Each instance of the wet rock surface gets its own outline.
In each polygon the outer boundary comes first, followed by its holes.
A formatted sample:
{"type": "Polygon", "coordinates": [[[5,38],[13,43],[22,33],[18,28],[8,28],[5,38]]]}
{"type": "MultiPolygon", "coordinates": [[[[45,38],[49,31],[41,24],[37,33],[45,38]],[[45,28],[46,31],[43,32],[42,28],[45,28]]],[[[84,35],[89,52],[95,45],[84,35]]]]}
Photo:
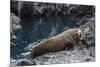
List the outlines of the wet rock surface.
{"type": "MultiPolygon", "coordinates": [[[[45,65],[52,64],[62,64],[71,63],[88,62],[94,62],[95,60],[95,6],[91,5],[91,6],[84,5],[86,6],[80,5],[76,5],[70,4],[72,5],[67,4],[66,6],[66,4],[60,5],[62,4],[57,4],[41,3],[42,2],[38,3],[37,2],[35,3],[26,2],[22,1],[24,2],[12,2],[11,12],[20,17],[20,18],[24,18],[29,17],[27,18],[33,17],[50,16],[55,15],[53,16],[57,16],[64,15],[70,17],[71,20],[76,22],[76,25],[72,28],[76,27],[80,28],[85,34],[85,38],[83,43],[81,42],[78,44],[77,45],[75,49],[73,50],[67,50],[66,48],[66,50],[54,53],[48,53],[44,55],[36,57],[37,58],[32,59],[28,59],[28,55],[31,53],[32,47],[41,41],[41,40],[37,42],[34,42],[30,44],[27,47],[23,48],[27,51],[19,55],[23,58],[21,59],[11,59],[11,67],[14,67],[14,65],[20,66],[35,65],[43,65],[47,64],[45,65]],[[19,9],[15,8],[15,4],[16,5],[20,8],[19,9]],[[24,11],[24,12],[21,11],[25,10],[24,11]],[[20,6],[21,4],[21,8],[20,6]],[[32,10],[29,10],[30,9],[32,10]]],[[[55,29],[53,34],[52,32],[48,37],[53,36],[54,36],[56,32],[55,33],[55,29]]],[[[67,26],[62,30],[70,29],[71,28],[67,26]]],[[[18,38],[16,37],[14,37],[14,38],[18,38]]],[[[12,38],[12,37],[14,36],[10,37],[12,38]]]]}
{"type": "MultiPolygon", "coordinates": [[[[43,65],[56,64],[60,64],[73,63],[88,62],[94,62],[95,61],[95,57],[92,55],[96,55],[91,53],[95,53],[91,51],[91,50],[95,51],[95,48],[93,47],[88,48],[91,49],[89,50],[85,48],[80,50],[76,49],[73,51],[66,50],[55,53],[49,53],[35,58],[30,60],[28,59],[20,59],[15,61],[17,61],[15,65],[21,66],[36,65],[43,65]]],[[[13,64],[12,62],[11,64],[13,64]]]]}

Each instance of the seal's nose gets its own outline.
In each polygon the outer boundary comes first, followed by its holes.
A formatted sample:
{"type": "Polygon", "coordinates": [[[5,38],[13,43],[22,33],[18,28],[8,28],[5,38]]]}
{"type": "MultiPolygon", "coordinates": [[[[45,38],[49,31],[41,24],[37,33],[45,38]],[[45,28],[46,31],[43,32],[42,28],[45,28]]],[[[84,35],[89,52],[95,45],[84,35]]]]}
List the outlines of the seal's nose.
{"type": "Polygon", "coordinates": [[[80,37],[79,35],[81,41],[82,40],[83,40],[85,35],[84,34],[83,32],[80,32],[80,37]]]}

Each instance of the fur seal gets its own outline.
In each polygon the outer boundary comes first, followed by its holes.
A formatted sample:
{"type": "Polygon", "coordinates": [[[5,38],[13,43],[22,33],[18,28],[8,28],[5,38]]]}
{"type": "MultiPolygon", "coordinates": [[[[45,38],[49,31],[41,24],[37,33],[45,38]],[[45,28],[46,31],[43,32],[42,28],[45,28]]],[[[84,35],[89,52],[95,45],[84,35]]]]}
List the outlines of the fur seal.
{"type": "Polygon", "coordinates": [[[80,29],[76,28],[74,29],[70,29],[63,32],[55,36],[50,38],[43,41],[42,41],[33,47],[32,50],[31,56],[34,57],[35,57],[45,54],[45,53],[56,52],[63,50],[66,48],[71,48],[77,43],[84,38],[84,34],[83,33],[80,29]]]}

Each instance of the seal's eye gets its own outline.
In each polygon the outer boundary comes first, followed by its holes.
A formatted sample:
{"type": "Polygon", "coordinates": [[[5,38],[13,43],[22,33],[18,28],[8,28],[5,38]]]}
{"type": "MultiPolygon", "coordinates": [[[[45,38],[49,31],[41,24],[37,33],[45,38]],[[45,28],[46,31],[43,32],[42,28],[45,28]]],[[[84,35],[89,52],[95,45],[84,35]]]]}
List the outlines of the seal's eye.
{"type": "Polygon", "coordinates": [[[76,31],[75,35],[78,36],[78,33],[76,31]]]}

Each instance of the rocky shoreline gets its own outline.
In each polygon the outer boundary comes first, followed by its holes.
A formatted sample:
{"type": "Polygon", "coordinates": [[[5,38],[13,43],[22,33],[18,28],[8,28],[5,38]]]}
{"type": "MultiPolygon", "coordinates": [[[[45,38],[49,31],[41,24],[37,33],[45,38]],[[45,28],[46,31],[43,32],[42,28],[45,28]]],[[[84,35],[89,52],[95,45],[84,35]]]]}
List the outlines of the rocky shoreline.
{"type": "MultiPolygon", "coordinates": [[[[76,22],[78,28],[79,28],[84,32],[86,36],[85,37],[86,43],[89,47],[88,48],[84,45],[86,44],[79,43],[79,45],[82,45],[82,47],[81,49],[78,45],[75,50],[71,51],[72,50],[66,50],[55,53],[50,53],[43,55],[31,60],[27,59],[27,55],[29,55],[31,51],[32,47],[35,43],[30,44],[24,49],[31,49],[26,51],[28,52],[26,52],[21,54],[21,56],[24,58],[20,59],[11,59],[11,67],[13,67],[17,65],[22,65],[20,66],[27,65],[25,66],[30,65],[43,65],[47,64],[45,65],[52,64],[62,64],[71,63],[88,62],[94,62],[95,60],[95,6],[93,5],[87,6],[89,5],[83,5],[65,4],[61,5],[63,4],[57,4],[53,3],[53,4],[48,3],[44,3],[40,2],[41,3],[34,2],[36,3],[30,2],[24,2],[26,1],[20,2],[16,1],[12,1],[11,4],[11,13],[11,18],[15,18],[13,17],[12,16],[17,16],[22,20],[24,18],[37,17],[41,17],[56,16],[60,16],[64,15],[70,17],[71,20],[76,22]],[[17,7],[17,8],[14,7],[18,6],[17,7]],[[12,14],[13,13],[15,14],[12,14]]],[[[21,27],[19,26],[17,27],[17,26],[11,26],[11,34],[14,34],[12,35],[14,36],[11,35],[11,41],[15,35],[15,34],[12,32],[18,28],[19,29],[21,29],[21,27]],[[14,28],[15,27],[16,27],[16,29],[14,28]]],[[[18,22],[16,23],[20,24],[19,20],[17,20],[15,22],[18,22]]],[[[11,25],[13,25],[14,22],[13,23],[11,21],[11,25]]],[[[15,38],[17,38],[16,36],[15,38]]]]}

